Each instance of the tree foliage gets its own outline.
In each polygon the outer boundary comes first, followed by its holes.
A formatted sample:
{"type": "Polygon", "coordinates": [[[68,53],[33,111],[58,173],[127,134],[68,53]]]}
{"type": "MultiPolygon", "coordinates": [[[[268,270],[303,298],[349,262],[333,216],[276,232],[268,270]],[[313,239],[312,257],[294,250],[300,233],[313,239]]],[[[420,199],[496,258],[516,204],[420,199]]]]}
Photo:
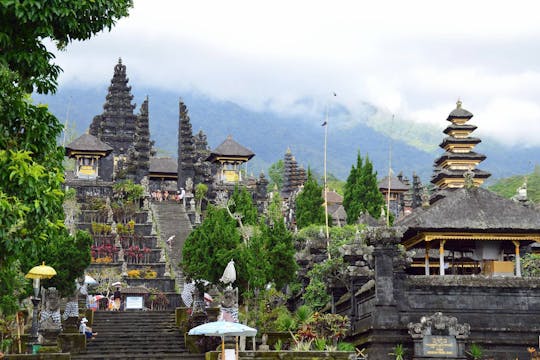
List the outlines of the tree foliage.
{"type": "Polygon", "coordinates": [[[183,247],[182,256],[182,268],[186,276],[191,279],[198,280],[206,280],[212,283],[217,284],[228,262],[232,259],[236,258],[238,254],[237,250],[241,242],[241,238],[240,233],[236,230],[237,225],[236,221],[229,215],[226,209],[209,206],[204,220],[201,225],[191,232],[187,238],[183,247]]]}
{"type": "Polygon", "coordinates": [[[247,189],[235,189],[234,212],[239,213],[246,221],[253,221],[251,234],[246,241],[242,241],[238,222],[230,215],[227,209],[209,206],[206,216],[201,225],[188,236],[184,245],[182,264],[186,276],[193,279],[204,279],[217,284],[228,262],[234,258],[237,274],[237,283],[242,293],[264,288],[268,283],[274,283],[277,288],[282,288],[293,279],[296,271],[295,252],[291,233],[286,229],[281,212],[276,209],[278,201],[280,209],[281,203],[278,194],[274,194],[274,200],[269,208],[269,218],[259,217],[247,189]]]}
{"type": "Polygon", "coordinates": [[[111,29],[117,20],[128,15],[128,11],[132,4],[132,0],[58,0],[53,2],[40,0],[3,0],[0,9],[0,63],[19,74],[17,82],[26,92],[31,93],[35,87],[38,93],[55,93],[58,78],[61,68],[53,63],[54,55],[48,50],[44,44],[45,39],[50,39],[55,43],[58,49],[64,49],[68,43],[74,40],[86,40],[104,29],[111,29]]]}
{"type": "Polygon", "coordinates": [[[18,299],[26,294],[19,282],[23,274],[49,256],[61,272],[57,280],[53,280],[62,291],[68,292],[73,285],[75,278],[81,274],[90,258],[85,235],[79,234],[74,238],[70,237],[64,226],[63,195],[62,191],[64,150],[55,144],[62,130],[61,122],[48,112],[47,106],[35,106],[27,94],[35,89],[41,93],[55,92],[60,68],[51,62],[54,56],[44,45],[46,39],[54,41],[59,49],[63,49],[70,41],[87,39],[103,29],[111,27],[117,19],[127,15],[132,0],[61,0],[53,2],[45,2],[38,0],[5,0],[0,7],[0,268],[0,313],[9,314],[16,310],[18,299]]]}
{"type": "Polygon", "coordinates": [[[270,180],[268,186],[268,187],[271,191],[276,185],[278,190],[281,190],[283,186],[284,176],[284,163],[283,159],[281,159],[269,166],[268,172],[270,180]]]}
{"type": "MultiPolygon", "coordinates": [[[[56,145],[56,139],[61,131],[61,123],[43,106],[36,106],[17,84],[17,76],[0,64],[0,278],[11,283],[0,288],[0,303],[4,312],[9,313],[15,304],[13,294],[9,287],[15,286],[17,279],[13,277],[13,269],[19,269],[24,273],[34,266],[44,261],[52,261],[53,256],[58,257],[56,264],[60,268],[71,269],[64,279],[61,275],[56,283],[61,291],[69,291],[72,284],[64,285],[65,281],[70,282],[80,275],[89,262],[89,247],[84,247],[83,235],[79,235],[80,242],[70,237],[64,226],[64,214],[62,205],[64,194],[61,188],[64,179],[62,163],[64,150],[56,145]],[[70,261],[83,258],[86,251],[88,262],[80,261],[77,269],[69,266],[70,261]],[[55,255],[47,256],[57,251],[55,255]]],[[[25,291],[21,291],[18,295],[23,296],[25,291]]]]}
{"type": "Polygon", "coordinates": [[[384,206],[384,199],[378,188],[377,177],[377,173],[373,171],[373,166],[368,157],[364,161],[358,152],[356,168],[353,164],[345,185],[343,205],[347,214],[347,220],[348,224],[354,224],[362,213],[368,213],[375,218],[379,218],[381,213],[381,207],[384,206]]]}
{"type": "Polygon", "coordinates": [[[253,202],[252,196],[245,187],[241,187],[235,186],[235,188],[231,198],[233,200],[233,204],[230,207],[231,212],[238,213],[242,215],[242,223],[245,225],[256,225],[258,216],[258,211],[253,202]]]}
{"type": "Polygon", "coordinates": [[[299,194],[296,200],[296,223],[299,229],[312,224],[325,224],[325,212],[323,207],[324,201],[322,195],[323,189],[316,181],[310,169],[308,167],[307,179],[303,189],[299,194]]]}

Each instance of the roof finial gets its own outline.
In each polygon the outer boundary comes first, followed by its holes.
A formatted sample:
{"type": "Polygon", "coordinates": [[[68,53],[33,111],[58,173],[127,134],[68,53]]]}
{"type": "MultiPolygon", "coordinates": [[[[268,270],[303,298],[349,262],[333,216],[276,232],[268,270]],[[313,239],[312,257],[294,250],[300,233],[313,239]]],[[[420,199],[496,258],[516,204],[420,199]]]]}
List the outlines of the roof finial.
{"type": "Polygon", "coordinates": [[[122,60],[120,56],[118,62],[120,64],[122,64],[122,60]]]}
{"type": "Polygon", "coordinates": [[[462,104],[462,102],[460,98],[458,96],[458,99],[456,103],[456,108],[459,109],[461,108],[462,104]]]}

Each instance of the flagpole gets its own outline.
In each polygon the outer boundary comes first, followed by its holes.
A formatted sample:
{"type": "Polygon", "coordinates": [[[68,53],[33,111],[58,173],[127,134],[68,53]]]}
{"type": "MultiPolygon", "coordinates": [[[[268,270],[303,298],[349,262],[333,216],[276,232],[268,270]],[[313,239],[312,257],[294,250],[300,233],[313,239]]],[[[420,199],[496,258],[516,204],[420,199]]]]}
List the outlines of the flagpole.
{"type": "MultiPolygon", "coordinates": [[[[328,246],[329,232],[328,216],[328,212],[327,191],[328,193],[327,184],[327,140],[328,118],[328,103],[326,106],[325,124],[324,143],[324,191],[325,213],[325,224],[327,244],[328,246]]],[[[330,254],[328,251],[328,255],[330,258],[330,254]]]]}
{"type": "MultiPolygon", "coordinates": [[[[391,168],[392,148],[392,137],[390,137],[389,150],[388,180],[387,199],[386,220],[387,227],[388,226],[390,226],[390,201],[391,181],[391,168]]],[[[393,114],[392,117],[392,125],[393,127],[394,116],[393,114]]]]}

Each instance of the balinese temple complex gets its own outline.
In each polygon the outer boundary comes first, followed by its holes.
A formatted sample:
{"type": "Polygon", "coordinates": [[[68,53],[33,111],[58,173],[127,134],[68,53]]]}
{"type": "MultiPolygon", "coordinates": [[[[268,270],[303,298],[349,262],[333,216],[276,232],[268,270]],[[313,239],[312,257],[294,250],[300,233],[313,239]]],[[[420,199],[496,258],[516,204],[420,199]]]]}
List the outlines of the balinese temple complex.
{"type": "Polygon", "coordinates": [[[179,105],[178,159],[155,157],[154,142],[150,140],[149,123],[149,101],[147,97],[141,106],[138,114],[133,113],[137,105],[132,103],[133,97],[126,72],[126,67],[120,58],[114,68],[114,72],[106,97],[103,113],[94,117],[89,129],[89,134],[85,134],[66,146],[66,156],[75,159],[76,164],[74,174],[67,174],[67,187],[71,180],[92,180],[106,182],[129,180],[139,183],[145,178],[148,183],[149,191],[161,190],[176,191],[185,188],[187,198],[194,196],[194,187],[201,182],[208,187],[207,199],[214,199],[217,191],[231,192],[236,184],[243,184],[252,192],[256,203],[264,207],[262,203],[266,201],[266,189],[267,181],[262,174],[257,178],[251,177],[241,171],[241,166],[248,162],[256,154],[229,137],[215,149],[211,151],[208,145],[206,135],[201,131],[194,135],[187,107],[180,98],[179,105]]]}
{"type": "Polygon", "coordinates": [[[457,108],[450,113],[447,120],[452,123],[444,132],[449,135],[440,145],[446,152],[436,160],[432,182],[436,187],[430,201],[415,209],[410,215],[400,218],[395,224],[407,228],[401,241],[406,249],[416,251],[412,268],[414,273],[428,274],[479,274],[509,276],[521,276],[520,256],[522,249],[528,249],[529,245],[540,241],[540,212],[519,202],[501,197],[489,191],[479,187],[490,174],[475,167],[487,157],[472,151],[473,147],[481,141],[468,135],[477,127],[465,123],[474,115],[461,107],[461,101],[457,101],[457,108]]]}

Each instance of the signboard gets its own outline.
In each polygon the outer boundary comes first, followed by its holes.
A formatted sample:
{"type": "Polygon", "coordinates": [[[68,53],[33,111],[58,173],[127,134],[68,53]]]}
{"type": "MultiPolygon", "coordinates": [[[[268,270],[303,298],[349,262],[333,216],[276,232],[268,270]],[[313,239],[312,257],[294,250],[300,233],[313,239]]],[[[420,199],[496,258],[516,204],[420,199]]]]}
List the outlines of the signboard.
{"type": "Polygon", "coordinates": [[[126,299],[125,305],[125,309],[143,309],[144,305],[143,297],[141,296],[127,296],[126,299]]]}
{"type": "Polygon", "coordinates": [[[422,342],[423,348],[423,355],[428,355],[432,357],[453,357],[457,356],[457,344],[455,336],[445,336],[425,335],[422,342]]]}

